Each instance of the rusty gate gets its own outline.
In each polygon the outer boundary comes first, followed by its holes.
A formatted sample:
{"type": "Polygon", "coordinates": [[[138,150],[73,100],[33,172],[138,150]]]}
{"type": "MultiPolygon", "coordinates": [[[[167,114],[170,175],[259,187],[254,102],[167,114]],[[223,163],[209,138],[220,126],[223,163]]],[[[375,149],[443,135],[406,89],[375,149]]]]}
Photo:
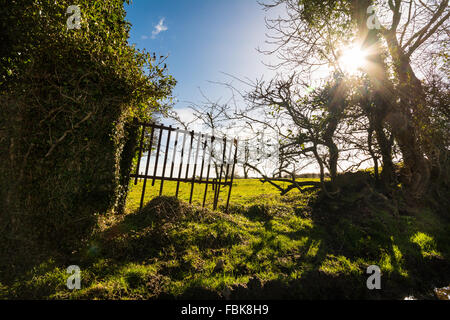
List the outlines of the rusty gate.
{"type": "Polygon", "coordinates": [[[154,123],[147,123],[137,122],[141,129],[139,148],[139,157],[135,172],[129,176],[133,179],[136,186],[139,178],[143,180],[139,211],[142,210],[148,179],[154,187],[156,179],[160,181],[159,196],[163,195],[164,181],[176,181],[175,197],[179,194],[180,183],[190,183],[189,204],[192,200],[195,185],[204,185],[202,207],[205,206],[209,185],[213,192],[213,210],[217,209],[221,188],[228,187],[226,206],[225,210],[228,211],[229,204],[237,159],[238,139],[218,138],[213,135],[204,134],[154,123]],[[145,169],[141,172],[142,158],[146,152],[145,169]],[[152,161],[153,167],[149,168],[152,161]]]}

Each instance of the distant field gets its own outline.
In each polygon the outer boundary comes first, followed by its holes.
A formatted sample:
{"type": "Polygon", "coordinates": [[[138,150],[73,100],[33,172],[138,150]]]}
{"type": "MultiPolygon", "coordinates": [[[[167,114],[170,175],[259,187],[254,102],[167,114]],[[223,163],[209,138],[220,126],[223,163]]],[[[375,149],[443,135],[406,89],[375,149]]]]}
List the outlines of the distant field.
{"type": "MultiPolygon", "coordinates": [[[[275,196],[279,193],[277,189],[268,183],[261,183],[259,179],[235,179],[233,183],[230,204],[248,204],[252,202],[257,198],[261,196],[267,196],[271,195],[275,196]]],[[[127,209],[130,212],[135,211],[139,206],[143,184],[143,180],[139,180],[137,185],[133,184],[128,198],[127,209]]],[[[155,181],[155,185],[151,186],[151,180],[147,180],[146,193],[145,192],[144,204],[159,195],[160,185],[160,181],[155,181]]],[[[202,205],[204,192],[205,188],[205,184],[195,184],[192,203],[195,205],[202,205]]],[[[179,200],[189,201],[191,187],[191,183],[180,183],[179,196],[179,200]]],[[[173,181],[164,181],[162,195],[169,196],[174,196],[176,192],[176,187],[177,183],[173,181]]],[[[229,187],[223,187],[220,194],[219,201],[219,207],[226,204],[229,187]]],[[[211,185],[208,185],[208,192],[205,207],[212,208],[214,192],[211,185]]],[[[311,179],[298,179],[298,181],[317,181],[320,179],[311,179]]],[[[289,194],[298,194],[299,190],[292,190],[289,194]]],[[[281,186],[285,186],[285,183],[280,183],[281,186]]]]}

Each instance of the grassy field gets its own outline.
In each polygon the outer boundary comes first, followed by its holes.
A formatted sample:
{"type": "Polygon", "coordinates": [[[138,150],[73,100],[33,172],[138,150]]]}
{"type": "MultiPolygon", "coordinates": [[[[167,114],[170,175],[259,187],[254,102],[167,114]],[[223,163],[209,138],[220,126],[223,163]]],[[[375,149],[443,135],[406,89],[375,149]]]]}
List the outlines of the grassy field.
{"type": "MultiPolygon", "coordinates": [[[[48,260],[11,283],[0,284],[0,298],[123,299],[219,298],[242,299],[248,298],[297,299],[400,299],[411,295],[421,298],[433,298],[433,287],[442,287],[449,284],[450,224],[441,216],[427,209],[419,209],[416,213],[406,215],[393,209],[389,201],[361,189],[344,194],[333,200],[324,201],[317,192],[300,193],[296,190],[281,197],[272,186],[254,180],[236,180],[233,189],[229,213],[200,208],[204,187],[195,186],[194,205],[187,205],[190,185],[182,185],[180,196],[181,202],[169,196],[175,195],[175,183],[165,182],[164,197],[154,198],[159,192],[159,183],[146,191],[147,204],[141,213],[137,212],[141,193],[141,182],[131,190],[125,215],[106,215],[101,218],[97,229],[82,251],[75,253],[72,263],[81,266],[81,290],[69,291],[66,286],[66,266],[55,260],[48,260]],[[382,290],[368,290],[366,268],[370,265],[378,265],[382,271],[382,290]]],[[[222,191],[219,206],[223,208],[227,193],[222,191]]],[[[212,192],[207,204],[211,208],[212,192]]]]}
{"type": "MultiPolygon", "coordinates": [[[[251,203],[260,196],[273,198],[277,193],[277,189],[268,183],[262,183],[255,179],[236,179],[233,184],[230,201],[233,205],[247,205],[251,203]]],[[[138,209],[140,203],[143,181],[138,181],[137,185],[132,185],[128,199],[127,208],[127,213],[132,212],[138,209]]],[[[160,186],[160,181],[156,181],[154,186],[151,185],[152,180],[148,180],[144,200],[145,204],[155,197],[159,196],[160,186]]],[[[202,206],[205,188],[205,184],[195,184],[192,200],[192,204],[198,206],[202,206]]],[[[183,201],[189,202],[191,184],[185,183],[180,183],[178,198],[183,201]]],[[[163,196],[175,196],[177,183],[173,181],[165,181],[163,185],[163,196]]],[[[218,207],[225,207],[229,189],[229,187],[222,187],[219,198],[218,207]]],[[[205,205],[206,208],[212,208],[214,191],[211,185],[208,185],[207,194],[205,205]]],[[[318,181],[318,179],[299,179],[299,181],[318,181]]],[[[294,190],[291,194],[298,194],[299,190],[294,190]]],[[[282,182],[280,185],[285,186],[282,182]]]]}

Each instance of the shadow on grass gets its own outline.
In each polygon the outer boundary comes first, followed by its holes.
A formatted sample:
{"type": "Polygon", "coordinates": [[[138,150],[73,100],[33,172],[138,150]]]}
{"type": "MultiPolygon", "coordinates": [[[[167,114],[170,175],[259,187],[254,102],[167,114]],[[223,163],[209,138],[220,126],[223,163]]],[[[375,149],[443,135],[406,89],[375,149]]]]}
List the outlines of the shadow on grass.
{"type": "MultiPolygon", "coordinates": [[[[149,202],[141,212],[134,212],[123,217],[121,221],[95,235],[87,246],[76,256],[77,262],[85,272],[84,281],[90,287],[75,298],[119,299],[123,298],[150,299],[400,299],[412,295],[418,298],[433,298],[431,289],[450,284],[449,271],[450,235],[448,221],[425,208],[409,215],[400,215],[396,201],[385,197],[369,186],[363,184],[349,186],[333,199],[329,199],[320,194],[309,196],[309,204],[293,208],[288,213],[264,203],[233,207],[230,214],[210,211],[191,206],[172,197],[158,197],[149,202]],[[373,263],[382,269],[381,290],[368,290],[366,268],[373,263]],[[174,289],[174,283],[181,283],[174,289]]],[[[52,285],[61,277],[51,276],[41,284],[47,289],[29,296],[43,298],[55,289],[52,285]]],[[[27,296],[25,291],[21,297],[27,296]]]]}
{"type": "MultiPolygon", "coordinates": [[[[182,262],[184,253],[188,245],[196,244],[201,252],[215,250],[221,254],[245,241],[251,241],[250,251],[240,263],[232,265],[234,277],[245,276],[249,279],[246,283],[226,285],[219,290],[192,283],[175,295],[163,291],[154,298],[167,299],[400,299],[411,295],[424,298],[432,298],[431,291],[434,287],[447,285],[450,280],[446,272],[450,267],[448,260],[449,251],[447,229],[432,212],[425,212],[418,216],[400,216],[390,200],[359,185],[356,189],[350,190],[333,199],[326,199],[321,195],[312,197],[308,207],[295,210],[296,214],[309,216],[313,225],[295,230],[280,230],[274,222],[275,216],[267,205],[258,204],[245,208],[240,207],[238,212],[253,222],[258,223],[262,228],[248,231],[249,237],[239,235],[239,230],[218,229],[219,221],[227,216],[195,209],[172,198],[157,198],[148,204],[143,212],[130,214],[116,227],[120,236],[110,238],[111,229],[104,234],[104,239],[113,242],[105,243],[102,257],[110,257],[122,262],[141,262],[154,259],[178,259],[180,263],[163,267],[159,272],[173,280],[182,281],[191,272],[195,272],[191,265],[182,262]],[[372,264],[379,265],[382,270],[382,290],[368,290],[366,284],[367,277],[366,268],[372,264]],[[278,272],[277,279],[260,280],[255,263],[262,262],[257,258],[265,253],[273,269],[278,272]],[[174,239],[172,230],[188,228],[193,221],[204,224],[206,228],[190,234],[184,232],[182,238],[174,239]],[[292,242],[304,240],[298,249],[285,249],[279,236],[285,236],[292,242]],[[286,266],[277,261],[286,257],[290,261],[286,266]],[[219,232],[215,234],[207,232],[208,227],[219,232]]],[[[225,225],[235,223],[227,220],[225,225]]]]}

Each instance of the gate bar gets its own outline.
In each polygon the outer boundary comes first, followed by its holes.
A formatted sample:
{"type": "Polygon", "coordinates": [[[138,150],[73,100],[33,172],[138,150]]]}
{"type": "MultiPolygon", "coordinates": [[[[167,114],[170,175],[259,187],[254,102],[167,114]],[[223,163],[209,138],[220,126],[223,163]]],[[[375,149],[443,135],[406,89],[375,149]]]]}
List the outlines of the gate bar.
{"type": "MultiPolygon", "coordinates": [[[[167,181],[179,181],[183,183],[192,183],[192,178],[187,178],[189,179],[182,178],[179,180],[175,177],[171,178],[169,177],[165,177],[164,180],[167,181]]],[[[201,182],[199,179],[195,179],[195,183],[202,184],[206,184],[206,180],[202,178],[201,182]]],[[[221,186],[229,186],[230,182],[229,181],[225,183],[223,180],[221,183],[221,186]]],[[[138,178],[143,179],[146,177],[144,174],[140,174],[142,175],[138,175],[138,178]]],[[[153,179],[153,177],[154,176],[151,175],[147,176],[148,180],[153,179]]],[[[162,178],[161,176],[157,176],[155,177],[157,180],[161,180],[162,178]]],[[[130,175],[134,178],[135,176],[134,174],[130,175]]],[[[210,182],[209,180],[208,184],[212,184],[210,179],[210,182]]]]}
{"type": "Polygon", "coordinates": [[[178,142],[179,132],[179,128],[177,128],[176,131],[175,142],[174,140],[173,154],[171,166],[170,177],[171,178],[173,177],[173,173],[175,160],[177,148],[178,142]]]}
{"type": "Polygon", "coordinates": [[[188,175],[190,163],[190,161],[192,150],[194,136],[194,132],[193,129],[190,133],[191,137],[189,148],[188,156],[187,160],[186,175],[186,179],[188,179],[188,175]]]}
{"type": "MultiPolygon", "coordinates": [[[[139,155],[136,170],[136,175],[140,174],[139,173],[140,164],[142,155],[143,142],[145,133],[146,126],[144,123],[142,126],[142,130],[140,142],[139,149],[139,155]]],[[[138,178],[136,177],[135,176],[135,180],[134,184],[137,185],[138,178]]]]}
{"type": "Polygon", "coordinates": [[[209,153],[208,166],[207,172],[205,189],[204,194],[203,202],[202,207],[206,206],[205,205],[206,198],[208,185],[209,181],[210,170],[211,164],[211,160],[213,152],[213,145],[215,138],[214,136],[211,136],[211,144],[210,149],[211,147],[211,152],[209,153]]]}
{"type": "Polygon", "coordinates": [[[214,203],[214,210],[216,210],[219,198],[220,189],[220,185],[222,177],[224,161],[225,161],[226,151],[226,142],[227,140],[225,136],[223,139],[223,155],[221,165],[219,178],[218,182],[219,182],[217,186],[216,184],[216,197],[214,203]]]}
{"type": "Polygon", "coordinates": [[[161,128],[159,132],[158,144],[157,149],[154,171],[153,177],[154,175],[154,177],[152,181],[152,186],[154,186],[155,182],[155,178],[157,171],[158,164],[159,158],[159,154],[161,143],[161,141],[163,133],[163,129],[161,128]]]}
{"type": "Polygon", "coordinates": [[[190,204],[192,203],[192,199],[195,182],[195,177],[197,166],[198,157],[201,143],[202,137],[203,139],[203,133],[202,135],[198,135],[198,139],[196,151],[194,165],[194,169],[192,177],[192,182],[191,186],[189,202],[190,204]]]}
{"type": "Polygon", "coordinates": [[[182,168],[184,160],[185,146],[187,132],[183,132],[183,142],[181,152],[181,159],[178,176],[178,180],[176,188],[176,197],[178,197],[179,187],[182,172],[182,168]]]}
{"type": "Polygon", "coordinates": [[[228,213],[229,204],[231,193],[231,191],[233,183],[235,167],[237,160],[238,141],[237,139],[234,139],[235,152],[233,162],[232,169],[229,186],[230,186],[229,189],[227,200],[225,213],[226,212],[228,213]]]}
{"type": "Polygon", "coordinates": [[[161,196],[162,194],[163,187],[165,175],[165,170],[166,170],[168,154],[170,142],[172,127],[170,126],[171,129],[168,132],[164,158],[163,169],[161,178],[160,189],[159,195],[161,196]]]}
{"type": "Polygon", "coordinates": [[[201,166],[200,176],[199,180],[201,181],[202,180],[202,176],[204,168],[204,162],[206,154],[206,148],[207,144],[208,134],[205,134],[204,137],[205,139],[203,145],[202,163],[201,166]]]}
{"type": "Polygon", "coordinates": [[[147,157],[146,168],[142,191],[140,203],[140,210],[142,209],[144,198],[146,188],[147,178],[150,160],[151,153],[152,149],[154,133],[155,129],[153,127],[151,133],[149,149],[147,157]]]}
{"type": "Polygon", "coordinates": [[[226,160],[227,165],[226,165],[225,182],[227,182],[227,179],[228,177],[231,159],[232,151],[234,143],[232,145],[232,141],[230,138],[230,145],[231,145],[228,157],[226,160]]]}

